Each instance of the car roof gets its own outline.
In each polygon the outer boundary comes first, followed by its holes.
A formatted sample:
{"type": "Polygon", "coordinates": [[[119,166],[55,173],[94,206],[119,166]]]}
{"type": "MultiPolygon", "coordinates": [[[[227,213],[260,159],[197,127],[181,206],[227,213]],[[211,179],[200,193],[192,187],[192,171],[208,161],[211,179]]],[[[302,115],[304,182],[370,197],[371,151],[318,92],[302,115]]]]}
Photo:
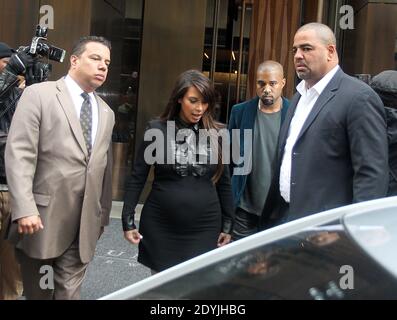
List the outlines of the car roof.
{"type": "Polygon", "coordinates": [[[347,215],[343,217],[343,223],[347,232],[360,248],[375,261],[388,271],[394,278],[397,278],[397,220],[396,207],[388,207],[380,209],[374,210],[372,214],[365,214],[355,213],[347,215]]]}

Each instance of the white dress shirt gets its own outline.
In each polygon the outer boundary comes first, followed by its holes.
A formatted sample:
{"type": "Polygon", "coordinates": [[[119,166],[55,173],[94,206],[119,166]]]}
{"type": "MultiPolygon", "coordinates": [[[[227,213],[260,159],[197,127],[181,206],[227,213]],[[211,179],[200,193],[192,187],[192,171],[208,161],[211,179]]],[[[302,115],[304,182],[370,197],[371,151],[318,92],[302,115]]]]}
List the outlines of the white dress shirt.
{"type": "MultiPolygon", "coordinates": [[[[68,74],[64,79],[74,105],[78,119],[80,119],[80,114],[82,105],[84,100],[81,95],[84,91],[80,87],[68,74]]],[[[98,104],[94,94],[92,93],[88,93],[90,100],[92,108],[92,130],[91,134],[92,148],[94,145],[95,139],[98,127],[98,104]]]]}
{"type": "Polygon", "coordinates": [[[290,124],[288,135],[281,164],[279,181],[280,193],[284,200],[288,203],[290,202],[291,171],[292,157],[293,149],[303,126],[318,98],[334,76],[340,67],[337,65],[330,71],[318,82],[314,86],[309,89],[307,89],[306,81],[302,81],[298,84],[297,89],[301,96],[290,124]]]}

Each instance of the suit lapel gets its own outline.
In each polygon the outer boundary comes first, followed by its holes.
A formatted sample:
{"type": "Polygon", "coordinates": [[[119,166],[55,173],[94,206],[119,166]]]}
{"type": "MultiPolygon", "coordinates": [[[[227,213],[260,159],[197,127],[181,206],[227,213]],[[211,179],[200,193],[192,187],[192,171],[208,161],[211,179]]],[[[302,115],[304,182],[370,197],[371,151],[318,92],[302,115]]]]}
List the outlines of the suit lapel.
{"type": "MultiPolygon", "coordinates": [[[[251,130],[252,134],[252,140],[254,136],[255,119],[256,120],[258,104],[259,102],[259,98],[255,98],[251,100],[249,104],[247,104],[243,110],[243,112],[240,130],[240,154],[244,154],[245,142],[244,138],[245,138],[244,134],[245,130],[251,130]]],[[[252,148],[248,149],[251,153],[252,149],[252,148]]],[[[253,144],[253,140],[251,143],[253,144]]]]}
{"type": "Polygon", "coordinates": [[[242,129],[252,129],[254,128],[257,112],[258,105],[259,101],[259,98],[254,98],[246,107],[243,114],[243,119],[242,123],[243,123],[242,129]]]}
{"type": "MultiPolygon", "coordinates": [[[[331,101],[339,87],[341,79],[344,74],[340,68],[325,88],[317,100],[312,109],[302,128],[296,141],[300,139],[308,129],[313,122],[324,107],[329,101],[331,101]]],[[[286,120],[288,124],[287,130],[283,132],[283,140],[279,141],[282,141],[284,146],[288,133],[289,126],[296,109],[297,105],[299,101],[300,95],[298,92],[294,97],[293,102],[295,103],[289,108],[294,107],[288,115],[286,120]],[[299,99],[295,100],[295,98],[296,97],[299,99]]]]}
{"type": "Polygon", "coordinates": [[[76,111],[73,105],[73,102],[68,91],[65,83],[63,79],[57,80],[57,87],[59,91],[57,95],[58,100],[67,118],[73,133],[81,149],[88,158],[88,152],[85,143],[80,123],[79,119],[77,116],[76,111]]]}
{"type": "Polygon", "coordinates": [[[98,107],[98,126],[95,139],[94,146],[93,145],[91,159],[97,149],[101,144],[101,139],[103,138],[103,134],[104,134],[107,121],[106,122],[108,111],[105,104],[103,102],[97,95],[96,92],[95,94],[94,92],[98,107]]]}
{"type": "Polygon", "coordinates": [[[329,101],[335,96],[335,91],[338,89],[333,87],[332,80],[331,81],[321,94],[314,105],[299,134],[297,141],[299,140],[302,135],[303,135],[313,122],[320,112],[329,101]]]}
{"type": "Polygon", "coordinates": [[[301,96],[298,92],[293,96],[293,97],[289,106],[287,114],[283,123],[280,130],[279,139],[279,156],[281,156],[281,152],[283,152],[286,141],[288,134],[291,121],[295,113],[297,105],[301,96]]]}
{"type": "MultiPolygon", "coordinates": [[[[338,90],[341,79],[344,74],[340,68],[326,87],[316,102],[313,108],[305,122],[298,136],[297,141],[299,140],[302,135],[303,135],[313,122],[319,113],[323,108],[334,96],[336,91],[338,90]]],[[[279,159],[281,159],[284,149],[288,135],[290,124],[294,115],[299,101],[301,97],[298,91],[293,97],[291,101],[285,121],[280,131],[279,142],[279,159]]]]}

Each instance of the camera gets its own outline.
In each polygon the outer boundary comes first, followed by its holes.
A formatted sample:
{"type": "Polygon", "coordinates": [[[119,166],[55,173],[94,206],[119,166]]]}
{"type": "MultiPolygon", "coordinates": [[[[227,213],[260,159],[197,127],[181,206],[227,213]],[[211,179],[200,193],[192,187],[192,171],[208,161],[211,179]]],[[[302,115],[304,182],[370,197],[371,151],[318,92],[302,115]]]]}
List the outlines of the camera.
{"type": "Polygon", "coordinates": [[[49,77],[51,73],[52,69],[52,65],[44,62],[36,61],[32,67],[28,68],[27,72],[25,76],[26,82],[26,86],[28,86],[35,83],[40,83],[46,81],[49,77]]]}
{"type": "Polygon", "coordinates": [[[39,25],[37,25],[35,35],[32,40],[29,50],[29,53],[33,56],[39,55],[48,57],[51,60],[62,63],[66,55],[66,51],[62,49],[44,42],[47,41],[48,28],[42,27],[39,25]]]}
{"type": "Polygon", "coordinates": [[[52,45],[47,42],[48,28],[37,25],[35,35],[32,39],[30,46],[21,46],[17,51],[18,53],[22,51],[30,55],[34,58],[34,62],[33,66],[29,68],[26,73],[26,85],[30,85],[34,83],[42,82],[47,80],[52,70],[51,64],[40,62],[39,59],[44,57],[50,60],[62,63],[64,60],[66,54],[65,50],[52,45]]]}

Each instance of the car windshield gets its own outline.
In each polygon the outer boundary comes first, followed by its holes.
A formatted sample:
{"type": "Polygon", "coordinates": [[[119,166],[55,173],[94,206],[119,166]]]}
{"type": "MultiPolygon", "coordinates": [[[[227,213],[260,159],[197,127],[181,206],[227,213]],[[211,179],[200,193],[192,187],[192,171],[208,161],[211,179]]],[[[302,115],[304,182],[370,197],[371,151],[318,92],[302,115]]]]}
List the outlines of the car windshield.
{"type": "Polygon", "coordinates": [[[394,208],[384,208],[370,214],[355,214],[347,215],[344,219],[344,223],[347,230],[351,236],[361,248],[393,275],[397,278],[397,216],[394,208]]]}
{"type": "Polygon", "coordinates": [[[382,269],[365,254],[346,233],[342,224],[337,220],[330,224],[316,228],[310,228],[287,238],[263,245],[255,249],[235,255],[165,283],[132,298],[137,299],[203,299],[208,300],[241,299],[360,299],[397,298],[396,284],[389,274],[382,269]],[[346,278],[345,271],[351,270],[355,273],[351,283],[346,278]]]}

